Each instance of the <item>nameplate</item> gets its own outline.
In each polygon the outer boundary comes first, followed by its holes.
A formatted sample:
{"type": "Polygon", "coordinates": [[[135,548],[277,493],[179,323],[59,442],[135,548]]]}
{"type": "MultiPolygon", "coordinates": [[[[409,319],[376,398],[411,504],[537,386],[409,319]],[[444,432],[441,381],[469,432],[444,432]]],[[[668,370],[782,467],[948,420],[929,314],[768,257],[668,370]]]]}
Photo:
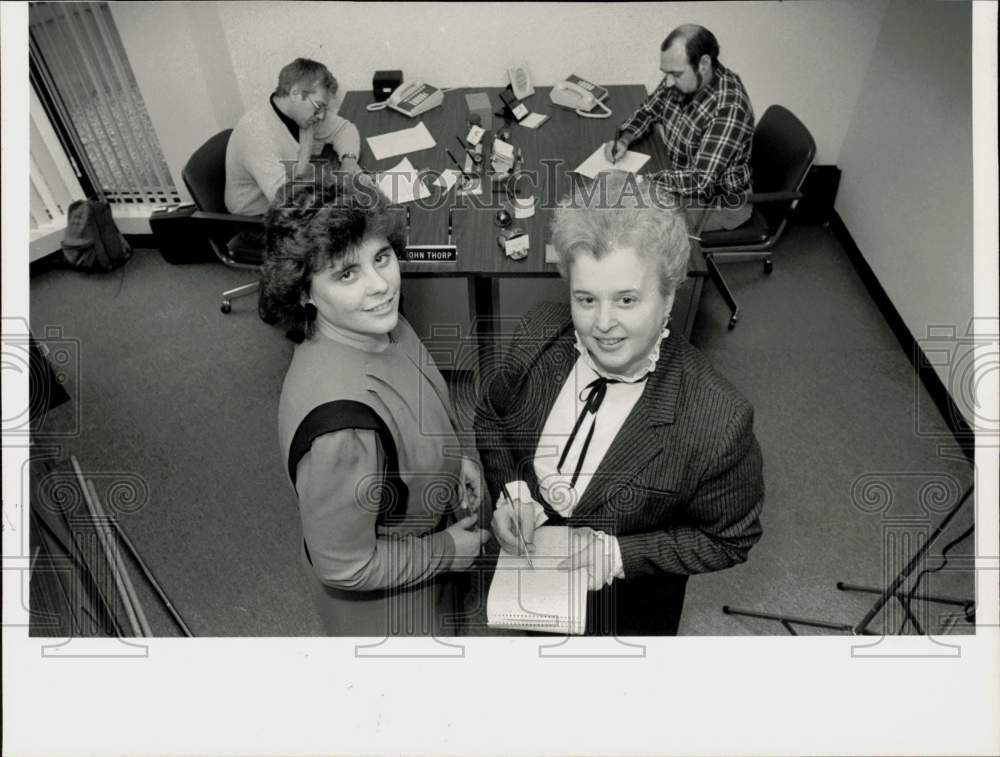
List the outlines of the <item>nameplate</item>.
{"type": "Polygon", "coordinates": [[[438,263],[457,263],[457,247],[453,245],[412,245],[405,247],[399,259],[403,262],[438,263]]]}

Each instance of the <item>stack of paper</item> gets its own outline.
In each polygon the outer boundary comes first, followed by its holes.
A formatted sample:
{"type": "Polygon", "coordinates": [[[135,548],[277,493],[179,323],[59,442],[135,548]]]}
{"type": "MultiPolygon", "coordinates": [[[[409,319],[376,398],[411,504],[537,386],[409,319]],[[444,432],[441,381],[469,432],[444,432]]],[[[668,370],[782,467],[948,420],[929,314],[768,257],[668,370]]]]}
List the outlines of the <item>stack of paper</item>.
{"type": "Polygon", "coordinates": [[[549,116],[533,112],[520,121],[519,124],[524,127],[533,129],[538,128],[544,124],[549,118],[549,116]]]}
{"type": "Polygon", "coordinates": [[[604,155],[604,144],[598,147],[596,151],[577,167],[574,172],[594,179],[599,173],[611,171],[624,171],[635,174],[650,159],[649,155],[631,151],[613,163],[607,160],[604,155]]]}
{"type": "Polygon", "coordinates": [[[371,137],[367,141],[375,158],[379,160],[401,154],[427,149],[435,146],[436,142],[422,121],[414,127],[371,137]]]}
{"type": "Polygon", "coordinates": [[[430,192],[421,180],[416,170],[406,157],[393,168],[379,174],[377,184],[380,191],[394,204],[400,204],[428,197],[430,192]]]}
{"type": "Polygon", "coordinates": [[[584,634],[586,624],[587,574],[585,570],[568,570],[557,566],[571,554],[570,528],[563,526],[544,526],[536,530],[534,537],[535,550],[531,555],[532,567],[525,558],[501,552],[487,598],[487,620],[490,627],[566,634],[584,634]]]}
{"type": "Polygon", "coordinates": [[[513,169],[515,161],[515,154],[513,145],[499,139],[494,139],[493,144],[493,156],[491,162],[494,172],[502,174],[508,173],[513,169]]]}

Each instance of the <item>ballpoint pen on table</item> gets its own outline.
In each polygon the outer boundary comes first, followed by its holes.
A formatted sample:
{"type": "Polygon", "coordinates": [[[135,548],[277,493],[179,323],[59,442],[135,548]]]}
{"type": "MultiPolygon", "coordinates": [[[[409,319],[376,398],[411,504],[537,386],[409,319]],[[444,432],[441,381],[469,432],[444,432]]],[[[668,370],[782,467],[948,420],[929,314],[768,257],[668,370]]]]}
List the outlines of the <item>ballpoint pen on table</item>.
{"type": "Polygon", "coordinates": [[[446,153],[455,165],[459,173],[459,178],[461,182],[461,187],[464,191],[469,188],[471,183],[471,175],[466,173],[463,166],[459,163],[453,154],[446,147],[446,153]]]}
{"type": "MultiPolygon", "coordinates": [[[[517,535],[525,554],[529,567],[534,568],[525,540],[521,531],[518,511],[514,511],[514,525],[517,535]]],[[[501,488],[504,495],[511,504],[513,509],[514,501],[509,492],[505,483],[501,482],[501,488]]]]}
{"type": "Polygon", "coordinates": [[[456,139],[463,150],[469,157],[473,163],[478,165],[482,160],[482,156],[469,149],[462,141],[460,137],[456,136],[456,139]]]}
{"type": "Polygon", "coordinates": [[[450,151],[450,150],[446,148],[446,153],[455,165],[460,172],[464,174],[464,170],[461,164],[457,160],[454,155],[450,151]]]}
{"type": "Polygon", "coordinates": [[[611,151],[611,163],[614,164],[616,163],[615,151],[618,143],[621,137],[621,127],[617,126],[615,131],[614,140],[612,144],[611,151]]]}

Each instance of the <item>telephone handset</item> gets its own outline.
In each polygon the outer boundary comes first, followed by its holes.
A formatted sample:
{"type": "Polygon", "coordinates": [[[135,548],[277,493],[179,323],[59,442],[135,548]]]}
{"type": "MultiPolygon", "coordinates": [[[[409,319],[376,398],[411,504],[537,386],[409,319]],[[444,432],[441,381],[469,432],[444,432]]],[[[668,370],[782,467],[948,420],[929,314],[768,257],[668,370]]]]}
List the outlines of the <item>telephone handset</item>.
{"type": "Polygon", "coordinates": [[[508,68],[508,74],[511,88],[515,96],[519,100],[523,100],[534,93],[534,87],[532,86],[530,74],[525,63],[508,68]]]}
{"type": "Polygon", "coordinates": [[[418,80],[410,82],[404,82],[394,91],[386,101],[370,104],[365,108],[369,111],[376,111],[388,107],[409,117],[415,117],[443,103],[444,95],[442,90],[418,80]]]}
{"type": "Polygon", "coordinates": [[[565,80],[556,83],[550,92],[551,101],[558,106],[574,110],[578,115],[591,118],[609,118],[613,112],[602,102],[608,97],[608,90],[573,74],[565,80]],[[591,113],[597,106],[603,111],[598,113],[591,113]]]}

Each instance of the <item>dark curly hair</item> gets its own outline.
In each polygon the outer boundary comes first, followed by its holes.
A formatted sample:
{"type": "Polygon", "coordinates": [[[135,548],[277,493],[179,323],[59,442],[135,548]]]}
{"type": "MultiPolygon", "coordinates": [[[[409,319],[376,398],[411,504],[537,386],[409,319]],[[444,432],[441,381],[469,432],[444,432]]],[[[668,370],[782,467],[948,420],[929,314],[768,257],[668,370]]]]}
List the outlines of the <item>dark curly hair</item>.
{"type": "Polygon", "coordinates": [[[307,318],[302,299],[309,292],[313,275],[351,255],[369,237],[385,237],[398,255],[405,245],[401,214],[390,209],[386,200],[377,189],[363,185],[354,176],[341,175],[313,183],[292,182],[280,190],[266,216],[266,258],[262,267],[258,312],[265,322],[283,326],[289,339],[298,344],[313,335],[315,322],[307,318]]]}

